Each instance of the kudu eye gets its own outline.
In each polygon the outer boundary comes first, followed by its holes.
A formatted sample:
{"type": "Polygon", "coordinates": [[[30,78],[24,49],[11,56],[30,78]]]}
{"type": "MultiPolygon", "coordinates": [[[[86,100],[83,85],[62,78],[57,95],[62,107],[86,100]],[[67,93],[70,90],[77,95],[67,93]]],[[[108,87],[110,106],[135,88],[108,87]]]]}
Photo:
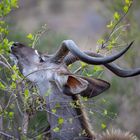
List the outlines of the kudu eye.
{"type": "Polygon", "coordinates": [[[45,62],[42,58],[41,56],[40,58],[40,62],[45,62]]]}

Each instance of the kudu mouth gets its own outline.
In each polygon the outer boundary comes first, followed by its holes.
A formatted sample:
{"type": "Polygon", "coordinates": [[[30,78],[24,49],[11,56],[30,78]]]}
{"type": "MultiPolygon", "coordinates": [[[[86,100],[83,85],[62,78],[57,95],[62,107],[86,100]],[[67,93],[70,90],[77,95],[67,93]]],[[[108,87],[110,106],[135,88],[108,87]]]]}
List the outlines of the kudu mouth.
{"type": "Polygon", "coordinates": [[[12,52],[16,49],[20,47],[18,46],[22,46],[24,45],[18,42],[14,42],[10,48],[11,52],[12,52]]]}
{"type": "Polygon", "coordinates": [[[14,42],[10,48],[10,54],[17,58],[18,60],[18,56],[16,54],[16,49],[19,47],[20,43],[16,42],[15,43],[14,42]]]}
{"type": "Polygon", "coordinates": [[[18,42],[16,42],[11,45],[13,46],[10,46],[10,49],[9,53],[10,55],[10,59],[15,63],[13,64],[17,64],[18,60],[18,57],[15,52],[15,48],[18,44],[18,42]]]}
{"type": "Polygon", "coordinates": [[[14,63],[16,66],[18,64],[19,58],[17,50],[21,47],[19,46],[23,46],[24,45],[18,42],[14,42],[12,45],[12,47],[11,45],[9,50],[11,51],[9,51],[10,55],[10,58],[14,63]]]}

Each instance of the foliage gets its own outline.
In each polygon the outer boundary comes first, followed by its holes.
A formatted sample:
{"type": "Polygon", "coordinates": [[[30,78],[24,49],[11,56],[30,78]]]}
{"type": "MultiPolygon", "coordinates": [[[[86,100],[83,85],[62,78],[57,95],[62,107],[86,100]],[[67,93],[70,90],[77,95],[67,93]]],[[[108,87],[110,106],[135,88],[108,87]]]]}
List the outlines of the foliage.
{"type": "MultiPolygon", "coordinates": [[[[13,43],[13,41],[9,41],[7,37],[9,33],[8,25],[5,21],[5,17],[11,12],[13,8],[18,8],[18,0],[2,0],[0,3],[0,20],[1,18],[0,25],[0,66],[2,66],[0,69],[0,102],[1,100],[0,107],[0,126],[1,130],[0,135],[1,133],[3,134],[2,138],[11,138],[15,139],[14,133],[19,135],[18,139],[23,138],[21,139],[26,139],[26,135],[30,136],[33,135],[39,135],[40,131],[42,134],[42,130],[36,130],[38,126],[42,125],[43,128],[42,124],[46,124],[44,127],[45,129],[47,126],[46,113],[47,112],[37,113],[37,114],[41,114],[41,117],[40,116],[36,117],[36,115],[34,117],[35,112],[38,112],[37,106],[40,106],[40,98],[37,94],[36,87],[32,88],[32,85],[25,80],[19,72],[19,69],[14,65],[12,66],[9,61],[9,48],[13,43]],[[31,117],[33,121],[38,120],[42,117],[44,118],[40,124],[32,125],[28,128],[28,122],[31,117]],[[29,129],[28,133],[27,135],[27,129],[29,129]],[[35,133],[30,133],[33,131],[35,133]]],[[[31,39],[31,35],[27,35],[29,36],[27,37],[31,39]]]]}
{"type": "MultiPolygon", "coordinates": [[[[110,107],[113,103],[115,108],[114,113],[117,108],[118,117],[110,124],[109,122],[109,125],[124,129],[130,130],[134,132],[138,137],[140,137],[140,133],[139,129],[137,132],[136,128],[140,126],[140,124],[136,122],[137,123],[133,123],[133,129],[131,129],[131,125],[130,122],[132,121],[131,119],[135,120],[139,115],[139,101],[140,99],[138,94],[139,92],[139,87],[138,89],[139,81],[139,77],[135,78],[131,78],[134,80],[129,80],[121,78],[121,79],[115,76],[111,76],[111,80],[110,77],[111,73],[109,73],[108,76],[111,81],[111,88],[106,96],[110,97],[112,96],[113,97],[109,100],[112,101],[110,107]],[[129,116],[126,121],[125,116],[129,116]],[[128,114],[135,114],[135,116],[130,115],[128,114]],[[127,103],[127,107],[125,106],[127,103]],[[125,82],[125,87],[124,85],[125,82]]],[[[127,14],[119,24],[118,24],[116,29],[120,29],[115,32],[115,33],[119,38],[119,40],[116,45],[113,45],[112,49],[115,50],[119,48],[120,46],[119,44],[121,43],[121,46],[126,44],[124,43],[130,41],[135,40],[134,46],[131,50],[127,52],[127,55],[123,56],[123,60],[119,61],[119,63],[123,66],[128,68],[137,66],[140,63],[136,60],[139,56],[139,50],[140,34],[138,30],[139,28],[139,20],[136,15],[138,14],[140,1],[130,1],[129,0],[130,4],[127,3],[129,2],[124,0],[120,1],[116,0],[112,1],[110,0],[106,0],[104,4],[106,8],[110,10],[111,16],[116,11],[121,15],[120,18],[122,17],[122,13],[124,13],[124,15],[128,8],[128,10],[127,14]],[[121,33],[117,32],[120,31],[121,33]]],[[[108,39],[108,35],[110,35],[110,28],[108,28],[107,33],[102,37],[104,40],[108,39]]],[[[102,50],[100,51],[99,49],[100,53],[102,50]]]]}
{"type": "Polygon", "coordinates": [[[5,16],[11,12],[12,8],[18,8],[18,0],[2,0],[0,3],[0,17],[4,17],[5,16]]]}
{"type": "MultiPolygon", "coordinates": [[[[5,16],[7,16],[13,8],[18,8],[18,0],[2,0],[0,3],[0,20],[1,18],[0,25],[0,64],[3,66],[0,70],[1,75],[0,84],[0,94],[1,92],[0,99],[1,100],[0,107],[0,120],[3,120],[2,125],[5,138],[6,137],[14,138],[13,133],[18,134],[19,138],[26,139],[28,137],[32,138],[37,136],[38,139],[43,139],[41,134],[48,125],[46,115],[46,108],[45,110],[46,105],[44,99],[38,95],[38,91],[34,85],[28,81],[25,80],[19,72],[19,69],[14,65],[10,65],[10,61],[7,56],[9,53],[9,46],[11,46],[13,42],[8,40],[7,36],[9,35],[8,25],[5,21],[5,16]]],[[[119,11],[114,11],[112,19],[107,26],[107,27],[110,32],[105,38],[100,38],[97,42],[98,45],[97,52],[99,52],[106,49],[106,54],[114,49],[116,45],[120,46],[124,43],[120,39],[126,31],[127,24],[121,22],[128,12],[132,4],[132,0],[125,0],[123,5],[119,6],[119,11]]],[[[99,129],[107,129],[107,123],[111,120],[109,119],[117,116],[114,112],[118,112],[114,105],[105,107],[106,102],[107,104],[107,99],[102,99],[95,108],[96,103],[90,104],[96,110],[89,110],[90,117],[96,116],[96,118],[101,118],[101,121],[99,121],[99,129]],[[103,107],[101,112],[98,112],[98,106],[103,107]]],[[[98,78],[103,76],[104,70],[102,66],[95,66],[93,67],[82,62],[80,62],[76,67],[72,68],[73,72],[77,74],[81,74],[85,76],[98,78]]],[[[47,32],[47,28],[45,24],[37,33],[29,33],[25,36],[29,41],[29,45],[33,47],[37,47],[37,45],[43,34],[47,32]]],[[[45,47],[47,43],[50,46],[54,43],[56,47],[58,45],[58,41],[62,40],[67,37],[60,36],[56,37],[53,41],[51,38],[53,37],[48,36],[45,43],[45,47]]],[[[53,129],[54,132],[59,132],[60,129],[65,120],[61,116],[58,120],[58,126],[53,129]]],[[[91,106],[88,106],[86,98],[83,98],[83,101],[88,108],[91,108],[91,106]]],[[[55,114],[57,110],[53,108],[52,112],[55,114]]]]}
{"type": "Polygon", "coordinates": [[[98,46],[97,50],[99,53],[99,50],[105,48],[109,51],[113,49],[114,45],[116,48],[116,44],[118,46],[122,46],[122,44],[126,44],[123,40],[124,33],[126,32],[126,27],[130,25],[122,22],[125,17],[129,11],[129,10],[131,7],[133,3],[133,0],[125,0],[124,4],[123,4],[119,2],[119,12],[117,11],[115,11],[113,15],[113,19],[111,20],[107,26],[108,29],[110,29],[110,32],[105,39],[102,38],[97,41],[98,46]]]}

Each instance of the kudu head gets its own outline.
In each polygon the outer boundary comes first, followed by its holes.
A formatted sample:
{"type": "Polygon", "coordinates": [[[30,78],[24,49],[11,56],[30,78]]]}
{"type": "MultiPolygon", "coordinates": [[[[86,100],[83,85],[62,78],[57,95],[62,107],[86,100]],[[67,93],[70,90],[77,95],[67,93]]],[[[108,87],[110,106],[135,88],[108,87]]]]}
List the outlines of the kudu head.
{"type": "MultiPolygon", "coordinates": [[[[68,54],[68,50],[66,46],[70,44],[68,43],[74,43],[71,41],[64,41],[61,48],[53,55],[44,55],[39,52],[36,50],[26,46],[20,43],[14,43],[11,48],[11,52],[14,57],[16,60],[22,74],[27,77],[30,81],[38,83],[46,82],[50,85],[55,83],[59,90],[63,92],[65,94],[70,96],[71,95],[80,94],[84,96],[92,97],[109,88],[109,83],[105,82],[106,81],[96,79],[92,80],[92,79],[80,76],[75,75],[73,74],[68,70],[64,60],[65,55],[68,54]],[[89,95],[86,95],[88,90],[89,95]],[[93,85],[95,85],[94,89],[93,85]],[[94,95],[91,94],[93,93],[94,95]]],[[[95,60],[93,58],[93,62],[102,64],[103,62],[104,64],[104,59],[100,60],[96,62],[96,58],[98,60],[96,57],[95,60]]],[[[105,61],[112,61],[115,59],[113,55],[112,57],[106,58],[105,57],[105,61]]]]}
{"type": "MultiPolygon", "coordinates": [[[[98,54],[91,52],[87,52],[89,51],[84,52],[80,51],[75,43],[71,40],[66,40],[62,42],[60,47],[56,53],[51,55],[45,55],[32,48],[30,48],[20,43],[14,43],[11,48],[11,53],[14,57],[23,75],[29,79],[30,81],[34,82],[38,85],[41,95],[45,95],[48,89],[51,89],[51,94],[46,99],[48,103],[49,112],[55,107],[56,103],[62,103],[60,108],[57,111],[57,116],[51,114],[51,112],[49,117],[49,122],[52,129],[57,123],[58,116],[60,116],[66,120],[71,117],[75,118],[74,125],[69,122],[65,121],[64,125],[60,127],[62,128],[61,136],[58,136],[58,134],[52,132],[52,138],[58,138],[63,140],[62,135],[66,138],[67,137],[71,137],[68,139],[74,139],[74,137],[79,136],[78,134],[81,130],[79,129],[85,127],[85,124],[77,118],[77,111],[70,107],[68,103],[74,100],[76,95],[81,95],[81,96],[90,98],[98,95],[109,88],[110,84],[104,80],[96,79],[85,77],[71,73],[68,69],[68,65],[73,63],[78,60],[80,60],[89,64],[98,65],[103,65],[117,75],[123,77],[129,77],[134,76],[140,74],[140,67],[132,70],[126,70],[121,68],[112,62],[117,59],[125,53],[131,46],[133,42],[124,49],[115,55],[111,56],[104,57],[98,54]],[[62,106],[65,101],[65,107],[62,106]],[[68,131],[64,130],[68,128],[68,131]]],[[[78,116],[82,116],[81,114],[78,116]]]]}
{"type": "Polygon", "coordinates": [[[80,60],[85,62],[89,64],[98,65],[103,65],[107,67],[107,68],[119,76],[123,77],[127,77],[134,76],[140,74],[140,68],[139,68],[132,70],[125,70],[119,67],[115,64],[113,63],[109,63],[115,60],[121,56],[130,48],[133,43],[132,41],[129,46],[120,52],[112,56],[102,57],[101,55],[91,52],[85,52],[85,53],[80,51],[75,43],[71,40],[66,40],[62,42],[62,43],[59,50],[54,54],[52,55],[45,55],[32,48],[26,46],[20,43],[14,43],[11,48],[11,52],[12,54],[15,58],[22,74],[28,78],[30,80],[34,82],[38,82],[45,81],[55,82],[59,89],[60,89],[65,93],[68,95],[79,94],[83,95],[83,96],[92,97],[97,95],[102,92],[109,87],[108,83],[102,80],[94,79],[90,79],[85,77],[79,76],[77,76],[69,72],[67,68],[68,65],[75,62],[75,61],[80,60]],[[84,94],[88,94],[89,91],[91,95],[86,95],[84,94]]]}

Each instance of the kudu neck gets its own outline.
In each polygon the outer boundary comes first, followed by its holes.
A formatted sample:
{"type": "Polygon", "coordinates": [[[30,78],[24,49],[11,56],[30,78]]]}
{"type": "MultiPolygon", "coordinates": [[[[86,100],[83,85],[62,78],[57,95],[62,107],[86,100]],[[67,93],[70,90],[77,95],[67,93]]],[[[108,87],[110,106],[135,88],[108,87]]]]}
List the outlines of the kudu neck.
{"type": "MultiPolygon", "coordinates": [[[[92,139],[94,140],[95,136],[93,130],[92,132],[91,126],[90,126],[88,121],[89,121],[85,111],[83,107],[84,106],[82,106],[78,108],[69,108],[69,111],[66,110],[66,107],[63,108],[63,106],[61,105],[62,108],[57,109],[58,113],[59,114],[55,114],[60,116],[66,120],[72,115],[71,113],[73,113],[74,117],[75,117],[74,126],[72,125],[73,124],[69,125],[70,124],[64,125],[64,128],[62,126],[63,131],[64,129],[66,130],[72,129],[74,127],[74,128],[77,133],[81,133],[85,131],[85,132],[87,136],[81,137],[84,138],[92,139]],[[76,128],[75,128],[75,124],[77,124],[78,129],[76,128]],[[76,117],[77,115],[78,117],[78,118],[76,117]]],[[[49,96],[49,94],[50,93],[50,97],[51,96],[53,96],[53,98],[55,98],[59,99],[60,103],[65,101],[67,106],[68,106],[67,102],[71,102],[79,100],[79,96],[78,98],[77,96],[72,98],[72,97],[65,95],[64,96],[58,88],[56,90],[56,86],[53,87],[50,82],[46,81],[47,82],[42,81],[44,82],[38,82],[37,85],[39,89],[40,95],[43,96],[49,96]],[[52,90],[50,91],[50,88],[52,90]],[[59,98],[62,97],[62,99],[59,98]]],[[[53,106],[50,105],[49,107],[50,111],[54,108],[54,104],[53,106]]],[[[57,124],[54,124],[51,122],[48,123],[52,123],[52,127],[57,124]]],[[[53,117],[53,122],[57,121],[54,118],[53,117]]],[[[50,99],[49,100],[49,102],[53,102],[50,99]]],[[[52,116],[48,117],[51,118],[52,118],[52,116]]],[[[48,102],[48,97],[47,99],[48,102]]],[[[57,117],[56,119],[58,119],[57,117]]],[[[50,121],[49,119],[48,121],[50,121]]],[[[56,101],[57,103],[57,100],[56,101]]]]}
{"type": "Polygon", "coordinates": [[[36,83],[39,90],[39,94],[42,96],[44,96],[48,94],[49,91],[50,93],[50,84],[47,80],[45,81],[41,81],[36,83]]]}

